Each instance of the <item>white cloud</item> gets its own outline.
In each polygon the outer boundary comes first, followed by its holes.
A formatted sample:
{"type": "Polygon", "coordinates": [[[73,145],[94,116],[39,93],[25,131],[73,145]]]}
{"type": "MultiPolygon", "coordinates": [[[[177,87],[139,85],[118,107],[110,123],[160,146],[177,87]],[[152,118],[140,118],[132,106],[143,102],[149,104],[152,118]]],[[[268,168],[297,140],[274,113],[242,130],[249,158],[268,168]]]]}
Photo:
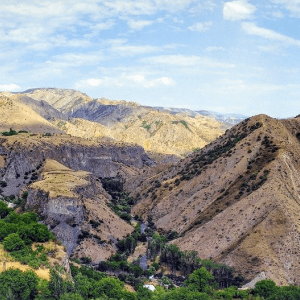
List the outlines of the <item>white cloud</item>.
{"type": "Polygon", "coordinates": [[[256,26],[256,24],[251,22],[242,22],[242,27],[245,32],[250,35],[258,36],[266,39],[274,41],[281,42],[286,45],[290,45],[299,46],[300,48],[300,40],[295,39],[290,37],[276,32],[272,30],[261,27],[256,26]]]}
{"type": "Polygon", "coordinates": [[[163,55],[159,56],[155,56],[146,58],[141,60],[143,62],[153,64],[164,65],[168,65],[180,67],[191,67],[195,66],[198,67],[202,65],[207,67],[214,68],[232,68],[236,67],[232,64],[220,62],[220,61],[212,59],[208,57],[202,57],[193,55],[187,56],[189,55],[163,55]]]}
{"type": "Polygon", "coordinates": [[[275,18],[280,19],[284,18],[284,14],[280,11],[273,11],[271,14],[271,16],[275,18]]]}
{"type": "Polygon", "coordinates": [[[252,16],[256,10],[256,7],[248,2],[247,0],[233,0],[235,1],[225,2],[223,8],[223,16],[225,20],[235,21],[240,20],[248,19],[252,17],[252,16]]]}
{"type": "Polygon", "coordinates": [[[206,51],[210,52],[219,51],[223,51],[226,49],[224,47],[212,46],[211,47],[207,47],[206,50],[206,51]]]}
{"type": "Polygon", "coordinates": [[[3,91],[8,91],[12,92],[16,91],[20,91],[21,87],[15,84],[3,84],[5,85],[0,85],[0,90],[3,91]]]}
{"type": "Polygon", "coordinates": [[[271,45],[267,46],[258,46],[258,49],[263,52],[277,53],[279,49],[279,47],[274,45],[271,45]]]}
{"type": "Polygon", "coordinates": [[[112,51],[117,52],[121,55],[124,56],[128,56],[142,54],[161,51],[161,48],[159,47],[147,45],[143,46],[125,45],[117,45],[113,47],[112,46],[112,51]]]}
{"type": "Polygon", "coordinates": [[[147,26],[151,26],[149,25],[153,24],[153,21],[141,20],[129,20],[128,23],[129,28],[133,30],[140,30],[147,26]]]}
{"type": "Polygon", "coordinates": [[[193,24],[194,25],[188,27],[188,29],[192,31],[203,32],[207,31],[213,24],[213,22],[200,22],[193,24]]]}
{"type": "Polygon", "coordinates": [[[270,0],[274,3],[283,5],[287,10],[291,12],[291,14],[295,16],[300,17],[300,1],[298,0],[270,0]]]}
{"type": "Polygon", "coordinates": [[[124,74],[116,77],[112,77],[106,76],[102,78],[92,78],[85,80],[80,81],[76,84],[77,88],[80,88],[88,86],[95,87],[103,86],[110,87],[136,87],[151,88],[161,86],[173,86],[177,83],[171,78],[167,77],[163,77],[151,79],[147,79],[143,74],[136,74],[128,75],[124,73],[124,74]]]}

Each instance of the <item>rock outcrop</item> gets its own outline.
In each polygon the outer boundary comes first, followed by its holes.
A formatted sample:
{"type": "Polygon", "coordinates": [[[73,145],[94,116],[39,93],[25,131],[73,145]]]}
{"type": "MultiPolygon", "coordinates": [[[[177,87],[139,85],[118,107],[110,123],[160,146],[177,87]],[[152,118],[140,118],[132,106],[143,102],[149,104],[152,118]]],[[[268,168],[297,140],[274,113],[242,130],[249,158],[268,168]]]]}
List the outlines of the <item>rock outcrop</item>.
{"type": "Polygon", "coordinates": [[[122,238],[132,232],[133,228],[112,211],[107,205],[111,197],[103,189],[101,184],[93,174],[85,171],[74,171],[61,164],[54,160],[48,159],[43,164],[40,181],[30,184],[26,207],[37,212],[44,217],[44,222],[49,225],[52,231],[62,242],[67,248],[68,254],[80,257],[90,257],[96,263],[109,257],[116,250],[113,244],[116,239],[122,238]]]}
{"type": "Polygon", "coordinates": [[[99,177],[113,177],[117,175],[123,176],[132,175],[136,173],[145,166],[149,166],[153,164],[142,147],[121,143],[112,142],[100,143],[96,141],[89,141],[85,139],[76,138],[65,135],[55,135],[49,136],[25,134],[20,134],[16,136],[4,137],[0,139],[0,179],[7,182],[8,186],[3,188],[5,195],[17,194],[25,186],[32,181],[32,176],[36,180],[39,176],[41,166],[46,158],[53,159],[61,163],[74,170],[82,170],[90,172],[99,177]]]}

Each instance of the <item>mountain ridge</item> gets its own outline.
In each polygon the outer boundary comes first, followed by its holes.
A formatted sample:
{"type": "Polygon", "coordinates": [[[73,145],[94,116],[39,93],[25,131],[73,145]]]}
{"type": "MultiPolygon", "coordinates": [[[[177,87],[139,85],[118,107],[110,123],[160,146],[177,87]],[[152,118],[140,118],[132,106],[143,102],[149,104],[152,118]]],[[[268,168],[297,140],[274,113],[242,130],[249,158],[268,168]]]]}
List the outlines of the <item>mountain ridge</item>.
{"type": "Polygon", "coordinates": [[[300,131],[300,119],[276,120],[264,115],[259,115],[246,120],[230,129],[222,136],[198,152],[170,167],[135,178],[126,182],[125,189],[132,191],[132,196],[141,198],[133,209],[133,213],[145,216],[152,215],[158,230],[165,232],[177,228],[180,237],[172,242],[185,251],[196,250],[200,257],[217,261],[231,266],[250,280],[262,272],[279,284],[299,284],[297,267],[300,262],[297,254],[300,240],[300,223],[297,216],[300,212],[300,183],[298,178],[300,167],[299,141],[296,136],[300,131]]]}

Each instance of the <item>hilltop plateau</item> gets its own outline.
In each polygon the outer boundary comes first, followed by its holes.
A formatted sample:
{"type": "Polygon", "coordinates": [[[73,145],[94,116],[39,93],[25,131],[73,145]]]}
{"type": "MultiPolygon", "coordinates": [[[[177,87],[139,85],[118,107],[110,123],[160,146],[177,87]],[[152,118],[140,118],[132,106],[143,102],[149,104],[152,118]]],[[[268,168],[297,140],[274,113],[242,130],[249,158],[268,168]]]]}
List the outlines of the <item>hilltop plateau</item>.
{"type": "Polygon", "coordinates": [[[205,258],[229,265],[250,280],[262,272],[279,284],[300,284],[299,280],[300,202],[299,178],[300,162],[299,140],[300,132],[300,118],[285,120],[276,120],[264,115],[258,115],[242,122],[229,130],[222,136],[199,151],[171,166],[159,166],[127,181],[125,187],[128,191],[132,191],[132,196],[140,199],[133,209],[133,213],[141,215],[145,218],[151,214],[159,232],[178,231],[179,237],[172,242],[179,246],[181,250],[195,250],[201,258],[205,258]]]}

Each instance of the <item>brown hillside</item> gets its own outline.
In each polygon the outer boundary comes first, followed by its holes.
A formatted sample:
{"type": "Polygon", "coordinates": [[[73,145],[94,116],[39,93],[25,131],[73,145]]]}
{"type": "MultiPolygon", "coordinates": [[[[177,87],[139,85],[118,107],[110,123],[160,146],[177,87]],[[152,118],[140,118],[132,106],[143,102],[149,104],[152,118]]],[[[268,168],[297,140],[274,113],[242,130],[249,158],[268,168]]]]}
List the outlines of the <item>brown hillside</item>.
{"type": "Polygon", "coordinates": [[[96,263],[109,258],[111,254],[115,252],[115,248],[112,245],[112,241],[122,238],[132,232],[133,228],[112,211],[107,205],[110,200],[110,196],[105,191],[92,174],[84,171],[74,171],[61,164],[54,160],[47,159],[44,164],[41,174],[42,179],[34,183],[29,186],[29,193],[27,201],[27,207],[36,211],[45,218],[45,223],[51,226],[52,230],[59,239],[67,246],[68,254],[72,254],[76,257],[90,257],[96,263]]]}
{"type": "Polygon", "coordinates": [[[55,108],[64,113],[66,113],[88,102],[92,101],[92,98],[81,92],[74,90],[67,89],[49,88],[43,88],[39,89],[33,89],[25,91],[23,94],[33,99],[38,100],[43,100],[47,102],[55,108]]]}
{"type": "Polygon", "coordinates": [[[62,131],[56,127],[37,113],[29,106],[23,103],[18,95],[14,95],[3,93],[0,96],[0,132],[9,130],[11,127],[15,130],[24,130],[33,132],[38,133],[48,133],[46,132],[55,133],[62,133],[62,131]]]}
{"type": "Polygon", "coordinates": [[[152,214],[158,228],[163,231],[174,230],[179,231],[180,237],[174,241],[182,250],[196,250],[201,258],[209,258],[233,266],[238,273],[242,273],[248,279],[252,279],[263,271],[279,284],[300,284],[299,278],[300,206],[300,151],[299,144],[300,118],[282,121],[273,119],[264,115],[260,115],[246,120],[229,130],[221,137],[200,151],[191,155],[177,164],[167,168],[162,168],[155,173],[151,169],[151,174],[146,172],[142,175],[127,182],[125,187],[135,196],[141,197],[139,203],[134,207],[133,212],[144,216],[152,214]]]}
{"type": "Polygon", "coordinates": [[[105,125],[82,119],[72,119],[72,121],[56,121],[53,125],[73,136],[77,136],[85,138],[110,138],[128,143],[132,143],[140,145],[147,151],[162,154],[184,155],[186,153],[191,153],[193,149],[201,148],[221,135],[224,131],[221,123],[207,117],[199,116],[192,118],[188,116],[180,115],[174,115],[153,110],[150,110],[142,115],[133,114],[120,122],[115,122],[110,125],[105,125]]]}
{"type": "Polygon", "coordinates": [[[54,125],[71,135],[86,138],[107,138],[140,145],[147,151],[154,154],[153,157],[157,157],[157,154],[183,156],[197,148],[201,148],[215,139],[224,133],[224,128],[228,128],[230,125],[217,121],[211,117],[207,117],[199,114],[191,115],[187,113],[173,113],[167,110],[163,111],[149,107],[141,106],[138,103],[125,101],[114,101],[103,98],[93,99],[82,93],[77,91],[64,89],[34,89],[26,91],[21,95],[25,95],[39,101],[45,101],[69,117],[69,121],[55,118],[54,125]]]}

